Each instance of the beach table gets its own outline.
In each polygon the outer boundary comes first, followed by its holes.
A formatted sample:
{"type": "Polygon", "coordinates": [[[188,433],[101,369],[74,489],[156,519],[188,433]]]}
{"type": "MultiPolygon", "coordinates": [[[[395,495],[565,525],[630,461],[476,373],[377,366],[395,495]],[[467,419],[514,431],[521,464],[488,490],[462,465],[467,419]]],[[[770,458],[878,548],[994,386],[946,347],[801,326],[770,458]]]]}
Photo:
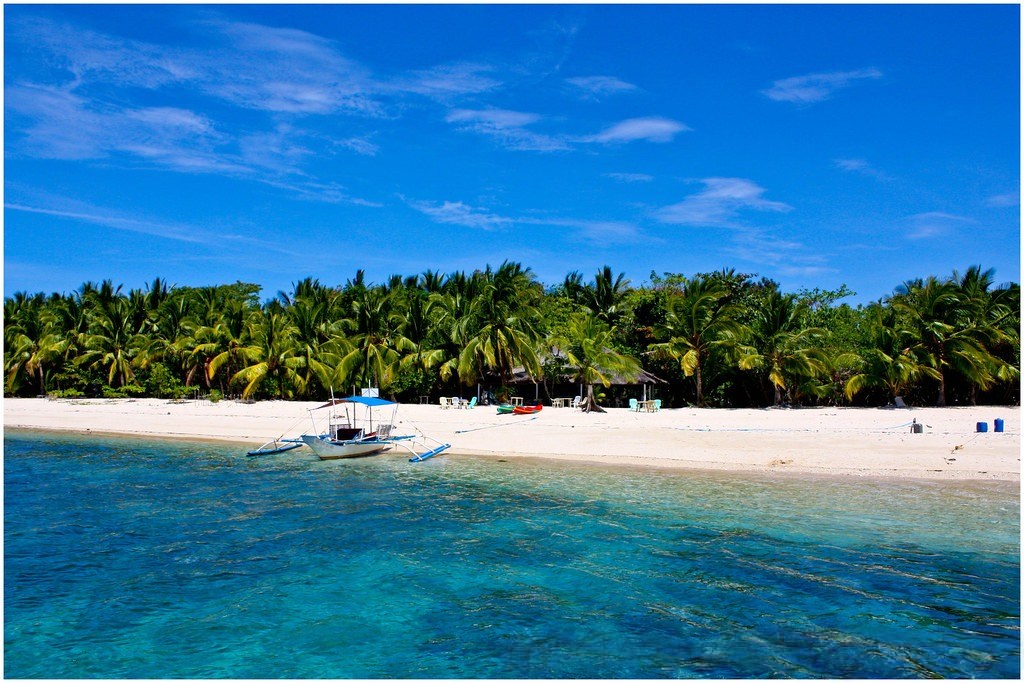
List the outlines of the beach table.
{"type": "Polygon", "coordinates": [[[553,398],[552,401],[552,408],[562,408],[567,407],[571,399],[567,398],[553,398]]]}
{"type": "Polygon", "coordinates": [[[511,397],[511,404],[514,406],[522,406],[523,404],[523,398],[518,396],[513,396],[515,397],[511,397]]]}

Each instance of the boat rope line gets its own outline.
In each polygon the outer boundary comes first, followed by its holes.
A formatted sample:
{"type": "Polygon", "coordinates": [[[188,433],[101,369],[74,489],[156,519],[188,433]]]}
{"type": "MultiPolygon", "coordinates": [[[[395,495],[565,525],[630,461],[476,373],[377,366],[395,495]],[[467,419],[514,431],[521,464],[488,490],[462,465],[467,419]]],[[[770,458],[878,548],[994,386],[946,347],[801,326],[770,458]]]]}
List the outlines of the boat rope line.
{"type": "Polygon", "coordinates": [[[915,423],[916,423],[916,419],[909,422],[903,423],[899,425],[888,427],[878,428],[878,431],[882,431],[892,429],[896,429],[910,426],[915,423]]]}
{"type": "Polygon", "coordinates": [[[517,424],[537,419],[538,416],[533,416],[524,420],[520,420],[509,422],[507,422],[469,429],[463,430],[458,430],[453,433],[457,434],[462,434],[487,429],[498,427],[507,426],[511,424],[517,424]]]}
{"type": "Polygon", "coordinates": [[[278,437],[273,442],[283,441],[286,434],[290,432],[302,422],[307,418],[304,417],[297,420],[290,426],[278,437]]]}
{"type": "Polygon", "coordinates": [[[979,437],[982,433],[976,433],[974,436],[963,443],[955,446],[953,448],[950,452],[952,454],[962,449],[969,444],[979,437]]]}
{"type": "MultiPolygon", "coordinates": [[[[725,427],[716,428],[704,427],[669,427],[669,429],[683,431],[715,432],[804,432],[815,433],[821,431],[820,429],[808,428],[801,429],[783,428],[749,428],[735,427],[731,428],[725,427]]],[[[893,426],[867,430],[853,429],[838,429],[830,431],[862,432],[882,432],[911,426],[915,422],[912,421],[893,426]]],[[[931,428],[930,424],[924,426],[931,428]]]]}

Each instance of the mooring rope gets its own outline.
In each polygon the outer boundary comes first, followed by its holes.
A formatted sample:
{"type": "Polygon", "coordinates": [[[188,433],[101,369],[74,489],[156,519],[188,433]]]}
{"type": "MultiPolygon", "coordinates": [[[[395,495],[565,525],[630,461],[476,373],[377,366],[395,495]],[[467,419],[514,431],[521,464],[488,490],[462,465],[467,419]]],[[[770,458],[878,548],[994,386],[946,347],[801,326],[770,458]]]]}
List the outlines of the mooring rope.
{"type": "Polygon", "coordinates": [[[463,430],[458,430],[453,433],[460,434],[503,426],[507,426],[511,424],[517,424],[521,422],[529,421],[537,419],[538,416],[533,416],[523,420],[517,420],[509,422],[505,422],[500,424],[487,425],[487,426],[463,430]]]}

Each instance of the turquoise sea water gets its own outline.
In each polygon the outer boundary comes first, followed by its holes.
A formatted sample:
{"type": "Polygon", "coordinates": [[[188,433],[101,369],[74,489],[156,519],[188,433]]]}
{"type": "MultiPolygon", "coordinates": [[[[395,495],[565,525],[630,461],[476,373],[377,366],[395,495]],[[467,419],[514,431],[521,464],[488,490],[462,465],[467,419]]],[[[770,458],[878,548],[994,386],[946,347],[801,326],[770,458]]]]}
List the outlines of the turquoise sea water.
{"type": "Polygon", "coordinates": [[[398,456],[323,463],[299,451],[253,459],[232,446],[8,432],[4,441],[4,676],[22,678],[509,678],[814,677],[847,678],[957,677],[1018,678],[1020,673],[1020,537],[1018,485],[740,477],[448,457],[413,465],[398,456]]]}

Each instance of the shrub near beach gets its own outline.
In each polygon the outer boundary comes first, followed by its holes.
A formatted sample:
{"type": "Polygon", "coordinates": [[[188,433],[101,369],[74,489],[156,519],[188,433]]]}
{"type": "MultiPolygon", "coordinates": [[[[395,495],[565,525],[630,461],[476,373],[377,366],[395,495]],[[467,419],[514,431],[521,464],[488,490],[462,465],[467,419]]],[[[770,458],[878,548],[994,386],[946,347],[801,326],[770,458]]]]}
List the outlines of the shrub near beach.
{"type": "Polygon", "coordinates": [[[293,291],[260,301],[260,286],[242,283],[201,287],[172,286],[158,278],[140,291],[111,283],[86,283],[70,294],[17,293],[4,299],[5,395],[182,397],[214,393],[245,398],[317,399],[332,391],[373,385],[398,400],[415,401],[419,396],[458,395],[526,383],[543,398],[586,392],[600,402],[621,403],[637,393],[639,372],[660,381],[653,389],[667,406],[884,405],[899,395],[915,405],[1019,404],[1019,283],[996,284],[994,272],[974,266],[945,278],[932,276],[908,280],[880,301],[852,306],[841,301],[854,294],[847,289],[784,292],[771,280],[729,270],[691,275],[650,273],[650,282],[636,286],[606,265],[588,282],[576,271],[559,284],[545,286],[523,265],[507,261],[498,267],[446,275],[431,271],[378,284],[367,283],[361,270],[343,285],[329,286],[308,278],[295,283],[293,291]]]}

